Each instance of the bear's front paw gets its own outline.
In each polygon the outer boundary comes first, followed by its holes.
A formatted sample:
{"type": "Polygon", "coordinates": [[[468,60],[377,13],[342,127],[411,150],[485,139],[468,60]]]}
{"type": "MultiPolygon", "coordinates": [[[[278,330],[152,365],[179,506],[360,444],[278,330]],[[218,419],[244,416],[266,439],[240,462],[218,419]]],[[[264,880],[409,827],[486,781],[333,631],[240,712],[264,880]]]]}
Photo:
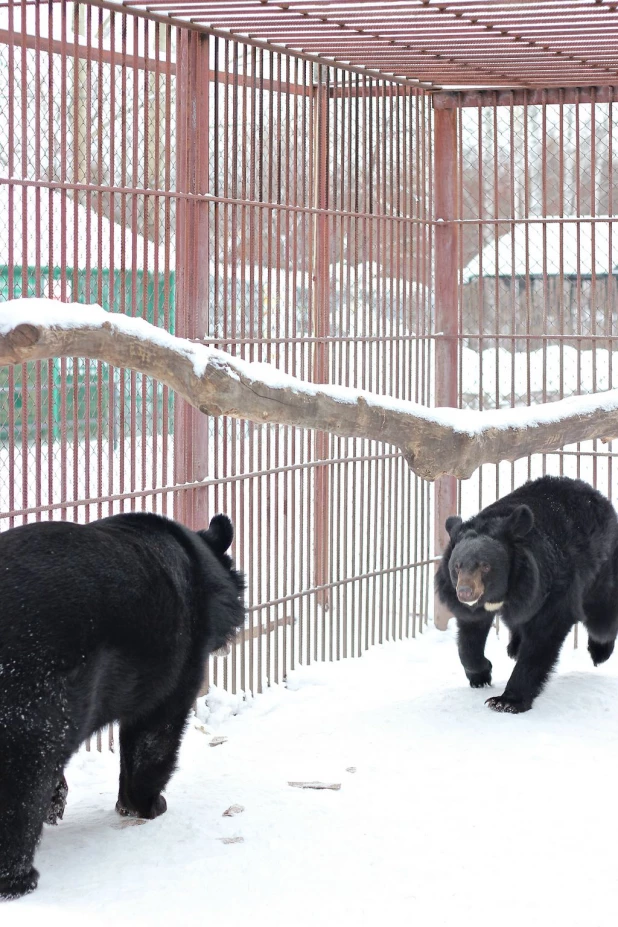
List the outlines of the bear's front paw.
{"type": "Polygon", "coordinates": [[[151,820],[165,813],[167,809],[167,804],[165,799],[161,794],[148,802],[141,808],[130,806],[128,802],[122,802],[119,798],[116,804],[116,810],[120,815],[134,817],[151,820]]]}
{"type": "Polygon", "coordinates": [[[485,704],[495,711],[505,713],[521,713],[527,711],[532,707],[531,702],[525,702],[521,700],[510,699],[504,696],[496,696],[486,700],[485,704]]]}
{"type": "Polygon", "coordinates": [[[518,637],[514,637],[510,639],[506,649],[507,650],[507,654],[511,659],[516,660],[518,656],[521,642],[521,639],[518,637]]]}
{"type": "Polygon", "coordinates": [[[486,670],[476,673],[467,673],[467,677],[472,688],[480,688],[492,685],[491,684],[491,670],[486,670]]]}
{"type": "Polygon", "coordinates": [[[35,890],[38,884],[39,872],[32,867],[26,875],[0,877],[0,899],[5,900],[12,900],[23,896],[35,890]]]}

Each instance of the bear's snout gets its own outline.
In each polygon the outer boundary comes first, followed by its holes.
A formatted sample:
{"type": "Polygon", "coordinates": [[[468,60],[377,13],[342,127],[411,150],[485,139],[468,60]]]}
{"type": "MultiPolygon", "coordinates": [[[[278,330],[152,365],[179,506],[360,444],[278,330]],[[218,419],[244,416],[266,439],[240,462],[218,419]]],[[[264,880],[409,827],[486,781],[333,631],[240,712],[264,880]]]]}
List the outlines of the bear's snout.
{"type": "Polygon", "coordinates": [[[458,578],[456,588],[456,593],[459,600],[463,603],[471,606],[476,604],[481,597],[484,591],[484,587],[481,578],[480,570],[473,573],[467,573],[460,572],[458,578]]]}

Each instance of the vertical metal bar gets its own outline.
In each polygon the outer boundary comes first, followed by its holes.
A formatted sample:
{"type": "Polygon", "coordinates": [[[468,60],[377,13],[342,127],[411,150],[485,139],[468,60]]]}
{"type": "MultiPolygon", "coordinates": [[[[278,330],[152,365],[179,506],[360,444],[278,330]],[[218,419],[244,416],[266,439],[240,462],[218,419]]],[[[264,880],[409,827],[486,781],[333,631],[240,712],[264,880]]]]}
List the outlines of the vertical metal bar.
{"type": "MultiPolygon", "coordinates": [[[[172,80],[170,64],[174,53],[179,44],[179,29],[172,30],[171,26],[166,28],[164,41],[166,56],[166,65],[164,89],[165,96],[163,150],[164,161],[163,174],[163,188],[166,192],[171,190],[172,181],[171,162],[172,140],[172,80]]],[[[177,307],[175,291],[174,295],[173,318],[172,313],[170,285],[171,271],[172,207],[171,197],[165,196],[164,201],[164,305],[164,325],[166,330],[176,331],[177,307]]],[[[162,391],[163,414],[162,419],[162,472],[161,476],[163,485],[168,485],[168,476],[170,445],[169,437],[170,429],[170,408],[171,400],[169,389],[166,385],[162,391]]],[[[168,514],[168,495],[164,494],[161,513],[168,514]]],[[[173,87],[177,93],[178,82],[176,78],[173,87]]],[[[177,267],[174,263],[174,274],[177,267]]]]}
{"type": "MultiPolygon", "coordinates": [[[[275,161],[273,166],[274,182],[274,201],[279,205],[283,202],[282,97],[282,55],[278,53],[272,69],[273,82],[276,74],[279,91],[273,92],[275,119],[272,131],[274,137],[275,161]]],[[[275,290],[274,317],[271,321],[270,334],[275,336],[274,355],[275,366],[280,367],[281,344],[279,340],[281,336],[281,284],[282,268],[281,255],[282,233],[282,209],[274,209],[270,228],[274,226],[275,246],[275,290]]],[[[280,559],[279,534],[282,522],[279,503],[285,478],[276,474],[273,479],[272,497],[275,516],[273,520],[272,545],[274,563],[273,578],[275,598],[280,595],[280,559]]],[[[285,672],[285,666],[281,667],[280,633],[277,624],[279,606],[275,606],[273,613],[274,629],[272,633],[273,640],[274,680],[277,684],[285,672]]],[[[287,429],[278,426],[273,429],[274,451],[273,463],[276,471],[280,465],[280,452],[287,429]]],[[[285,625],[282,632],[284,641],[286,633],[285,625]]]]}
{"type": "MultiPolygon", "coordinates": [[[[54,493],[54,442],[55,424],[53,394],[54,384],[54,361],[47,362],[47,484],[46,488],[48,500],[52,500],[54,493]]],[[[56,141],[56,133],[50,129],[55,123],[54,103],[56,92],[54,57],[50,56],[46,88],[48,101],[47,120],[48,124],[48,140],[47,153],[48,163],[52,164],[57,154],[56,141]]],[[[51,298],[54,294],[54,271],[55,263],[53,223],[48,221],[48,291],[47,295],[51,298]]],[[[48,7],[47,23],[46,27],[49,36],[54,33],[54,19],[53,8],[51,3],[48,7]]],[[[50,187],[46,199],[46,207],[50,217],[53,213],[54,194],[50,187]]],[[[11,156],[11,144],[9,144],[9,165],[11,156]]],[[[11,286],[11,279],[9,275],[9,293],[11,286]]],[[[9,96],[9,114],[11,104],[9,96]]],[[[8,73],[12,73],[10,66],[8,73]]],[[[47,517],[51,518],[51,511],[47,517]]]]}
{"type": "MultiPolygon", "coordinates": [[[[231,194],[233,199],[238,199],[239,149],[238,140],[240,136],[239,115],[239,68],[240,48],[235,43],[232,48],[232,69],[233,73],[232,96],[231,136],[229,144],[231,148],[231,194]]],[[[230,294],[231,308],[231,339],[239,338],[239,331],[238,304],[238,255],[239,217],[242,223],[244,215],[242,207],[231,206],[231,290],[230,294]]],[[[243,425],[235,420],[232,424],[230,472],[236,475],[238,463],[238,438],[243,425]]],[[[233,647],[231,654],[231,686],[233,694],[238,691],[238,647],[233,647]]],[[[231,512],[234,523],[238,524],[238,515],[239,503],[237,489],[238,484],[234,482],[231,487],[231,512]]],[[[244,318],[242,302],[245,290],[241,290],[241,313],[244,318]]],[[[243,494],[241,488],[240,499],[243,494]]]]}
{"type": "MultiPolygon", "coordinates": [[[[98,14],[97,33],[98,37],[97,54],[98,60],[97,83],[97,122],[96,127],[97,151],[96,184],[103,184],[104,172],[103,138],[104,134],[104,82],[109,87],[110,97],[113,93],[114,75],[111,65],[104,65],[102,56],[104,23],[104,11],[100,7],[98,14]],[[105,81],[105,73],[109,81],[105,81]]],[[[96,442],[96,495],[100,500],[103,496],[104,419],[103,410],[104,367],[101,362],[96,363],[96,423],[97,427],[96,442]]],[[[103,194],[99,192],[96,196],[97,226],[97,275],[96,300],[99,305],[104,306],[103,289],[103,216],[105,207],[103,194]]],[[[113,470],[112,458],[113,440],[109,443],[109,431],[106,451],[108,470],[113,470]]],[[[107,405],[109,420],[113,419],[113,390],[110,394],[108,382],[107,405]]],[[[110,246],[110,255],[108,271],[108,296],[113,272],[113,250],[110,246]]],[[[99,502],[95,511],[95,517],[100,518],[103,513],[103,504],[99,502]]],[[[110,138],[110,163],[112,159],[113,146],[110,138]]],[[[88,521],[94,512],[90,507],[87,514],[88,521]]],[[[111,370],[108,366],[110,383],[112,379],[111,370]]],[[[108,14],[111,22],[113,14],[108,14]]],[[[113,214],[111,207],[108,211],[113,214]]],[[[109,123],[108,130],[111,134],[109,123]]]]}
{"type": "MultiPolygon", "coordinates": [[[[476,111],[477,127],[477,149],[476,210],[479,220],[477,230],[477,246],[479,258],[478,291],[478,312],[476,330],[478,334],[477,350],[478,360],[478,397],[477,401],[479,412],[484,409],[484,372],[483,365],[484,353],[485,301],[487,292],[483,262],[484,258],[484,247],[485,227],[483,221],[485,217],[485,193],[487,185],[485,179],[485,144],[484,119],[486,111],[480,103],[476,111]]],[[[479,471],[477,508],[481,508],[483,501],[483,485],[485,468],[481,466],[479,471]]]]}
{"type": "MultiPolygon", "coordinates": [[[[240,229],[240,303],[241,313],[239,334],[243,342],[240,351],[243,357],[246,352],[245,340],[248,334],[247,323],[246,269],[247,257],[247,228],[251,210],[243,206],[241,214],[240,229]]],[[[240,137],[241,142],[239,146],[240,162],[239,194],[242,201],[247,199],[248,146],[249,124],[248,79],[242,81],[240,137]]],[[[244,479],[241,485],[238,512],[241,533],[239,549],[247,552],[247,541],[251,533],[245,529],[250,507],[247,503],[249,480],[244,479]]],[[[244,693],[251,684],[252,672],[249,666],[249,655],[247,645],[243,643],[240,658],[240,688],[244,693]]],[[[240,433],[238,468],[242,474],[245,470],[245,445],[244,434],[240,433]]],[[[248,47],[244,46],[242,56],[242,74],[249,77],[249,60],[248,47]]],[[[248,633],[251,633],[253,616],[252,612],[249,619],[248,633]]],[[[238,60],[235,64],[235,75],[239,66],[238,60]]],[[[248,562],[243,557],[240,562],[248,562]]]]}
{"type": "MultiPolygon", "coordinates": [[[[156,419],[154,415],[156,408],[156,386],[149,377],[141,374],[140,382],[141,420],[138,427],[138,432],[141,437],[140,446],[141,468],[140,490],[145,490],[148,485],[148,463],[149,457],[154,471],[156,467],[156,419]],[[148,424],[151,417],[153,421],[152,442],[149,447],[148,434],[148,424]]],[[[152,103],[152,90],[149,54],[151,39],[155,30],[151,29],[149,21],[145,19],[143,23],[142,40],[144,51],[145,66],[139,76],[141,84],[140,88],[144,102],[142,120],[143,141],[142,145],[141,186],[147,190],[152,189],[154,185],[151,176],[152,129],[150,115],[152,103]]],[[[151,207],[156,199],[145,193],[141,199],[142,226],[141,259],[141,273],[136,269],[135,277],[141,286],[141,316],[156,325],[156,306],[153,293],[152,313],[149,313],[150,277],[152,271],[149,250],[149,241],[151,218],[151,207]]],[[[141,496],[140,507],[144,511],[150,502],[145,494],[141,496]]]]}
{"type": "MultiPolygon", "coordinates": [[[[437,406],[457,406],[457,371],[459,327],[458,322],[458,293],[457,254],[458,230],[456,221],[458,175],[457,144],[457,109],[434,110],[434,208],[436,221],[434,248],[435,302],[435,401],[437,406]]],[[[449,515],[455,513],[457,502],[457,483],[453,477],[444,477],[435,482],[434,544],[436,555],[442,550],[445,538],[444,522],[449,515]]],[[[450,615],[435,597],[435,625],[441,629],[446,628],[450,615]]]]}
{"type": "MultiPolygon", "coordinates": [[[[543,92],[541,108],[541,208],[543,217],[547,216],[548,212],[547,141],[547,111],[546,96],[543,92]]],[[[542,233],[542,291],[543,295],[542,306],[542,334],[548,334],[548,307],[550,295],[547,267],[547,224],[544,220],[541,227],[542,233]]],[[[543,403],[547,401],[547,338],[543,338],[541,347],[543,379],[542,394],[543,403]]],[[[543,455],[542,471],[545,475],[547,463],[547,456],[543,455]]]]}
{"type": "MultiPolygon", "coordinates": [[[[501,277],[496,273],[494,289],[494,316],[493,325],[496,336],[493,346],[495,358],[494,365],[494,372],[495,384],[493,401],[495,409],[500,407],[500,344],[502,332],[501,307],[501,277]]],[[[500,180],[500,171],[502,167],[499,154],[499,135],[498,108],[494,93],[492,120],[493,146],[492,150],[493,170],[493,218],[499,218],[501,209],[500,180]]],[[[499,248],[500,226],[496,223],[493,228],[494,248],[494,267],[499,268],[499,248]]],[[[500,467],[498,463],[495,467],[495,492],[497,498],[500,494],[500,467]]]]}
{"type": "MultiPolygon", "coordinates": [[[[87,64],[79,54],[80,38],[85,36],[85,7],[75,2],[73,9],[73,56],[71,63],[73,82],[72,94],[73,126],[72,176],[74,182],[84,184],[88,181],[86,163],[90,159],[86,156],[87,128],[90,120],[86,107],[87,64]]],[[[78,479],[79,463],[79,423],[78,419],[79,401],[80,360],[74,356],[70,361],[70,369],[73,382],[71,395],[72,411],[71,421],[72,435],[72,470],[73,474],[72,499],[79,497],[78,479]]],[[[80,234],[88,235],[89,228],[80,229],[80,193],[74,191],[72,197],[72,228],[73,238],[71,255],[67,254],[67,261],[71,258],[73,291],[73,298],[78,299],[77,295],[81,273],[78,248],[80,234]]],[[[71,517],[76,520],[78,513],[75,506],[70,511],[71,517]]]]}
{"type": "MultiPolygon", "coordinates": [[[[15,176],[16,164],[15,144],[16,140],[15,121],[16,76],[15,57],[16,40],[15,35],[15,5],[10,4],[8,10],[8,31],[9,35],[8,54],[8,79],[7,132],[8,136],[7,169],[10,177],[15,176]]],[[[9,393],[8,416],[9,449],[8,466],[8,505],[11,512],[15,511],[15,487],[16,475],[15,470],[16,448],[15,444],[16,376],[16,368],[11,366],[8,372],[8,387],[9,393]]],[[[7,295],[10,300],[16,298],[15,285],[15,230],[16,226],[15,189],[14,185],[10,184],[7,193],[8,252],[7,257],[8,270],[7,295]]],[[[9,520],[9,528],[14,527],[15,521],[12,514],[9,520]]],[[[22,243],[22,254],[24,250],[24,243],[22,243]]]]}
{"type": "MultiPolygon", "coordinates": [[[[316,70],[316,84],[314,88],[314,137],[315,149],[314,158],[313,191],[315,212],[313,229],[315,266],[314,302],[312,308],[312,333],[316,338],[313,363],[313,381],[317,383],[328,382],[329,366],[329,348],[327,339],[330,329],[328,288],[329,284],[330,234],[330,224],[326,215],[320,211],[328,208],[328,156],[329,126],[328,113],[329,85],[328,70],[320,68],[316,70]]],[[[315,457],[316,461],[314,499],[314,580],[317,588],[316,601],[323,611],[323,617],[330,604],[330,594],[328,589],[322,588],[328,584],[329,570],[328,527],[330,506],[329,465],[318,463],[329,459],[330,436],[322,431],[315,434],[315,457]]]]}
{"type": "MultiPolygon", "coordinates": [[[[607,163],[607,216],[614,217],[614,178],[613,174],[614,152],[614,88],[611,89],[608,107],[608,127],[607,136],[608,140],[607,163]]],[[[607,333],[613,335],[613,321],[615,316],[616,296],[616,274],[610,273],[608,277],[607,333]]],[[[614,389],[614,348],[616,341],[607,339],[608,368],[607,389],[614,389]]],[[[614,472],[613,463],[613,442],[609,442],[608,446],[609,454],[608,458],[607,491],[609,498],[613,501],[614,472]]],[[[611,219],[608,223],[608,266],[612,269],[613,263],[615,234],[614,223],[611,219]]]]}
{"type": "MultiPolygon", "coordinates": [[[[558,281],[559,295],[559,318],[560,322],[559,333],[559,399],[564,398],[564,346],[565,324],[565,287],[564,264],[564,224],[560,222],[559,235],[559,277],[558,281]]],[[[563,93],[561,90],[559,108],[559,137],[558,206],[558,217],[564,217],[565,203],[565,176],[564,153],[564,129],[565,115],[563,93]]],[[[564,474],[564,455],[560,454],[560,475],[564,474]]]]}
{"type": "MultiPolygon", "coordinates": [[[[29,504],[29,449],[28,445],[29,413],[31,403],[28,364],[21,364],[21,483],[21,508],[26,509],[29,504]]],[[[22,43],[20,61],[21,104],[19,117],[21,140],[21,176],[25,179],[28,175],[28,99],[27,95],[28,77],[28,55],[26,45],[22,43]]],[[[28,214],[29,189],[25,187],[21,190],[22,213],[22,269],[21,292],[22,296],[29,296],[28,266],[30,262],[27,257],[28,251],[28,214]]],[[[21,0],[19,10],[21,28],[25,31],[26,15],[27,10],[25,0],[21,0]]],[[[28,520],[24,515],[23,522],[28,520]]]]}
{"type": "MultiPolygon", "coordinates": [[[[527,348],[526,355],[526,401],[530,406],[532,393],[531,382],[531,351],[533,344],[529,337],[532,330],[532,304],[531,283],[529,270],[530,263],[529,227],[527,223],[524,227],[525,251],[524,259],[525,275],[525,331],[527,348]]],[[[530,169],[529,118],[528,95],[524,90],[523,113],[522,117],[523,125],[523,158],[524,172],[522,212],[522,218],[528,218],[530,214],[530,169]]],[[[529,456],[527,471],[528,478],[532,478],[532,461],[529,456]]]]}
{"type": "MultiPolygon", "coordinates": [[[[121,37],[120,44],[120,91],[119,95],[120,125],[115,127],[119,137],[119,170],[120,182],[123,187],[127,187],[127,144],[128,130],[127,121],[128,97],[126,55],[127,57],[127,34],[128,26],[127,17],[124,13],[120,18],[121,37]]],[[[124,367],[118,370],[118,385],[119,407],[118,419],[119,493],[124,493],[126,486],[125,482],[126,470],[126,414],[127,376],[124,367]]],[[[125,314],[127,307],[126,235],[122,234],[119,259],[119,278],[120,292],[118,301],[120,310],[125,314]]],[[[124,231],[127,227],[127,195],[122,192],[120,200],[120,225],[124,231]]],[[[124,498],[121,503],[121,510],[124,510],[125,504],[124,498]]]]}
{"type": "MultiPolygon", "coordinates": [[[[597,224],[593,220],[590,224],[590,285],[588,290],[590,329],[590,333],[593,338],[591,345],[592,366],[590,387],[593,393],[597,391],[597,357],[598,343],[596,339],[597,331],[597,276],[596,272],[597,258],[597,224]]],[[[590,200],[589,215],[594,218],[597,214],[597,119],[596,89],[591,87],[590,112],[590,200]]],[[[592,442],[592,484],[598,488],[598,439],[592,442]]],[[[610,272],[614,269],[609,259],[608,266],[610,272]]]]}
{"type": "MultiPolygon", "coordinates": [[[[303,365],[302,345],[298,344],[296,339],[303,334],[303,325],[298,323],[297,302],[297,291],[300,277],[302,295],[304,295],[303,281],[305,276],[305,267],[300,259],[299,242],[299,234],[302,229],[302,216],[294,215],[291,254],[293,288],[292,303],[292,331],[294,336],[291,372],[298,376],[303,365]]],[[[292,203],[297,206],[301,205],[303,198],[303,191],[298,178],[301,173],[300,156],[302,149],[300,142],[300,132],[303,108],[299,103],[299,96],[306,97],[302,71],[298,59],[294,59],[293,81],[295,88],[292,111],[292,116],[294,131],[291,188],[292,203]]],[[[291,500],[292,512],[300,511],[298,534],[300,540],[298,561],[295,573],[295,583],[302,588],[302,580],[304,560],[304,531],[302,498],[305,484],[294,473],[291,500]]],[[[292,625],[291,637],[292,661],[292,669],[302,659],[303,631],[305,600],[301,597],[298,606],[298,618],[292,625]]],[[[292,433],[291,451],[292,463],[296,463],[302,451],[302,435],[295,428],[292,433]]]]}
{"type": "MultiPolygon", "coordinates": [[[[209,38],[196,32],[181,32],[177,68],[177,150],[179,154],[177,183],[179,192],[191,194],[193,199],[179,198],[177,206],[177,249],[176,332],[180,337],[202,338],[208,330],[209,278],[209,224],[207,203],[198,201],[198,195],[208,193],[209,123],[209,38]]],[[[177,397],[175,401],[174,446],[174,480],[177,485],[202,480],[208,475],[208,418],[177,397]]],[[[181,491],[175,498],[175,518],[195,529],[205,527],[208,519],[208,498],[204,487],[181,491]]]]}
{"type": "MultiPolygon", "coordinates": [[[[35,156],[35,176],[37,180],[42,179],[42,157],[44,149],[42,126],[41,97],[43,87],[41,68],[41,7],[37,5],[34,24],[35,36],[35,73],[34,77],[36,89],[34,134],[35,156]]],[[[43,444],[42,440],[43,428],[43,364],[39,361],[36,365],[36,375],[35,388],[36,398],[35,421],[35,457],[36,485],[35,504],[39,509],[43,504],[42,485],[43,463],[43,444]]],[[[35,191],[35,211],[36,259],[35,296],[46,296],[42,283],[42,232],[41,228],[42,190],[38,186],[35,191]]],[[[36,513],[36,521],[42,520],[42,511],[36,513]]]]}
{"type": "MultiPolygon", "coordinates": [[[[582,387],[582,352],[583,346],[582,337],[582,289],[581,266],[581,224],[579,220],[582,215],[582,192],[581,137],[581,105],[579,97],[579,90],[575,90],[575,175],[576,179],[575,190],[575,208],[577,219],[575,223],[576,235],[576,286],[577,320],[576,326],[577,338],[576,392],[580,395],[582,387]]],[[[581,478],[581,444],[579,441],[576,445],[576,476],[581,478]]],[[[574,648],[578,647],[579,628],[576,624],[573,631],[573,638],[574,648]]]]}
{"type": "MultiPolygon", "coordinates": [[[[127,147],[130,164],[130,187],[136,189],[139,184],[139,128],[140,74],[138,69],[132,68],[129,72],[131,76],[132,100],[129,111],[131,119],[131,145],[127,147]]],[[[129,314],[133,316],[138,315],[137,294],[138,272],[137,261],[138,239],[138,196],[134,192],[129,197],[130,213],[130,243],[131,261],[129,273],[130,289],[129,314]]],[[[138,376],[136,371],[131,370],[129,374],[130,392],[129,425],[129,486],[131,494],[136,492],[137,438],[138,376]]],[[[132,17],[132,44],[134,49],[140,47],[140,20],[136,17],[132,17]]],[[[136,499],[132,494],[129,503],[131,512],[136,508],[136,499]]]]}
{"type": "MultiPolygon", "coordinates": [[[[63,357],[60,361],[60,375],[57,387],[60,391],[59,415],[60,419],[60,440],[59,444],[60,456],[60,494],[62,503],[67,500],[67,380],[67,360],[63,357]]],[[[61,222],[60,239],[60,299],[66,302],[68,297],[67,286],[67,195],[64,189],[61,193],[60,218],[61,222]]],[[[67,72],[68,68],[67,7],[63,4],[61,8],[60,40],[61,94],[63,99],[68,99],[67,72]]],[[[68,157],[68,113],[61,112],[60,145],[60,179],[65,182],[69,180],[67,163],[68,157]]],[[[64,506],[61,510],[61,518],[66,520],[67,510],[64,506]]]]}
{"type": "MultiPolygon", "coordinates": [[[[160,259],[161,250],[159,246],[161,235],[161,198],[159,194],[161,187],[161,71],[160,58],[164,48],[164,32],[161,24],[155,23],[153,31],[154,64],[151,87],[154,104],[149,103],[152,120],[150,142],[147,152],[147,186],[158,192],[152,197],[151,210],[148,214],[148,238],[154,241],[152,274],[153,280],[153,323],[159,327],[163,321],[161,307],[161,274],[163,270],[160,259]]],[[[160,425],[162,410],[160,403],[160,388],[156,382],[152,382],[152,449],[151,454],[152,462],[151,487],[158,486],[161,463],[161,440],[160,425]]],[[[150,502],[152,510],[159,511],[163,496],[153,495],[150,502]]],[[[145,448],[148,442],[144,441],[145,448]]]]}
{"type": "MultiPolygon", "coordinates": [[[[257,126],[256,177],[257,197],[260,202],[264,202],[265,137],[264,74],[266,66],[266,53],[259,48],[257,58],[257,126]]],[[[258,302],[255,335],[257,339],[257,360],[263,362],[263,297],[264,209],[257,209],[256,236],[258,302]]],[[[259,477],[255,482],[254,509],[258,516],[254,520],[253,550],[258,551],[256,595],[259,603],[264,602],[263,589],[265,585],[263,571],[266,560],[262,553],[261,534],[261,525],[265,514],[263,502],[263,477],[259,477]]],[[[264,662],[264,636],[260,634],[257,639],[257,680],[258,692],[261,692],[265,681],[264,662]]],[[[263,440],[264,428],[255,428],[257,465],[261,472],[264,468],[264,444],[263,440]]],[[[267,623],[270,616],[269,609],[258,612],[258,627],[263,624],[262,613],[267,623]]]]}
{"type": "MultiPolygon", "coordinates": [[[[422,112],[417,100],[410,96],[409,105],[405,110],[408,120],[410,139],[410,151],[406,163],[406,213],[417,219],[425,218],[424,209],[430,210],[427,215],[433,215],[433,203],[425,203],[425,198],[414,194],[419,190],[425,190],[425,177],[421,168],[425,167],[426,148],[423,129],[422,112]]],[[[415,294],[410,293],[410,311],[409,332],[433,333],[431,323],[425,325],[420,310],[420,288],[425,289],[426,280],[423,253],[424,236],[414,222],[408,230],[410,244],[407,248],[408,257],[405,270],[406,276],[410,281],[418,280],[420,285],[415,294]]],[[[404,358],[414,368],[414,378],[410,377],[409,386],[404,395],[405,398],[422,401],[426,357],[424,345],[427,339],[423,338],[423,344],[406,339],[406,349],[404,358]]],[[[406,583],[406,634],[415,637],[417,625],[416,609],[418,586],[418,570],[413,570],[410,582],[406,583]]],[[[405,549],[408,562],[417,562],[420,539],[420,534],[413,519],[407,519],[405,549]]],[[[409,502],[416,512],[420,507],[420,488],[418,479],[408,481],[409,502]]],[[[429,163],[429,178],[433,174],[429,163]]],[[[429,191],[433,191],[433,184],[429,184],[429,191]]]]}
{"type": "MultiPolygon", "coordinates": [[[[256,77],[258,49],[252,47],[249,61],[252,80],[251,85],[250,105],[248,117],[248,155],[249,163],[247,169],[249,174],[248,189],[248,197],[250,201],[255,201],[256,184],[257,95],[256,77]]],[[[255,251],[255,231],[257,210],[253,207],[249,207],[248,225],[249,247],[249,296],[248,315],[250,339],[249,360],[254,360],[255,316],[255,275],[254,271],[255,251]]],[[[250,692],[256,693],[260,685],[256,663],[257,657],[254,641],[254,622],[261,621],[261,615],[251,610],[249,618],[249,645],[248,649],[249,669],[248,679],[250,692]]],[[[248,523],[249,550],[253,550],[255,519],[254,515],[255,497],[255,480],[251,479],[249,489],[248,508],[249,512],[248,523]]],[[[254,470],[256,426],[249,422],[248,427],[248,458],[247,463],[249,471],[254,470]]],[[[250,580],[252,599],[255,600],[256,577],[254,572],[254,578],[250,580]]],[[[257,575],[259,580],[260,559],[258,553],[257,562],[257,575]]]]}

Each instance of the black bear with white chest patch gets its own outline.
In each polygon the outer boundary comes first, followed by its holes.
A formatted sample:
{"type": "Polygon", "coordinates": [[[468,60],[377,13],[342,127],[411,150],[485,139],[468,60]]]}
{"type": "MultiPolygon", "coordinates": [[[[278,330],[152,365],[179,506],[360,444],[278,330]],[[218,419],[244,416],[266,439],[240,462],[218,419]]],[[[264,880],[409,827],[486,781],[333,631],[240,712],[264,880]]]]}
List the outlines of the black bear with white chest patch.
{"type": "Polygon", "coordinates": [[[162,792],[174,771],[179,745],[191,707],[201,686],[207,655],[227,644],[244,622],[243,579],[226,553],[233,539],[233,526],[225,515],[215,515],[206,531],[194,532],[167,518],[147,513],[125,513],[87,524],[51,522],[26,525],[0,533],[0,899],[17,897],[35,889],[39,875],[31,864],[44,822],[54,823],[63,815],[67,792],[63,769],[85,738],[114,720],[120,723],[120,776],[117,809],[121,814],[153,819],[167,810],[162,792]]]}
{"type": "Polygon", "coordinates": [[[455,515],[447,519],[446,528],[451,538],[434,579],[439,597],[457,619],[459,656],[472,688],[490,685],[492,665],[484,654],[485,643],[496,613],[511,632],[507,653],[517,661],[503,694],[487,701],[493,710],[516,713],[529,710],[543,688],[557,660],[564,641],[573,625],[581,621],[588,630],[588,649],[595,666],[609,659],[618,631],[618,520],[611,502],[585,482],[569,478],[548,476],[526,483],[465,522],[455,515]]]}

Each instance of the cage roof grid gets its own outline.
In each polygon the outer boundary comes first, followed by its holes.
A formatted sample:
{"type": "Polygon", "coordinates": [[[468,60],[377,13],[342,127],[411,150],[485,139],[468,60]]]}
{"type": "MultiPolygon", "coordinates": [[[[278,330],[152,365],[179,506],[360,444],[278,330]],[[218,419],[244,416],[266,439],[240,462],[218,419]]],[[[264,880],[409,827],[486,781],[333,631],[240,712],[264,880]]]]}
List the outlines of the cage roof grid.
{"type": "Polygon", "coordinates": [[[588,87],[618,85],[618,0],[455,0],[263,0],[128,0],[116,6],[131,10],[141,10],[241,40],[269,43],[278,47],[324,59],[325,63],[340,63],[416,82],[427,87],[448,89],[588,87]]]}

